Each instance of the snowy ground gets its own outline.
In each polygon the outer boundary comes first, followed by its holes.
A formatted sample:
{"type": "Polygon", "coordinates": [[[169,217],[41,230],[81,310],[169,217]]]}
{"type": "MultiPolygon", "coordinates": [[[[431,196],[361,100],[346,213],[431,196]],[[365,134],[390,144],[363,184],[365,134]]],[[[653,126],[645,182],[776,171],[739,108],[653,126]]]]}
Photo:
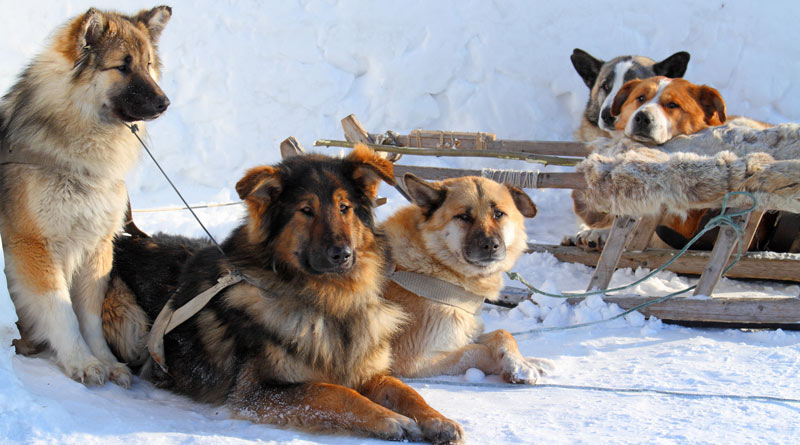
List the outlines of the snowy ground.
{"type": "MultiPolygon", "coordinates": [[[[340,138],[339,119],[354,112],[370,130],[446,129],[493,132],[506,139],[570,140],[588,93],[568,61],[574,46],[603,58],[632,52],[660,59],[682,49],[692,54],[686,78],[719,88],[730,112],[772,122],[800,121],[800,32],[796,24],[800,3],[789,1],[761,4],[745,1],[676,1],[645,5],[636,1],[594,2],[471,1],[397,2],[288,0],[171,2],[175,12],[160,45],[165,67],[162,85],[173,103],[166,115],[149,126],[150,141],[157,157],[193,204],[234,201],[233,185],[248,166],[279,161],[278,142],[293,134],[309,149],[317,138],[340,138]]],[[[452,377],[413,383],[430,404],[464,425],[469,443],[796,443],[800,428],[796,419],[800,411],[800,332],[684,329],[635,316],[591,328],[518,337],[523,354],[551,358],[558,368],[537,387],[499,386],[496,377],[452,377]]],[[[16,357],[8,344],[16,335],[14,309],[0,276],[0,442],[101,444],[128,443],[378,443],[367,439],[313,435],[235,420],[222,408],[196,404],[137,380],[129,391],[112,385],[91,389],[70,380],[45,359],[16,357]]],[[[131,11],[153,5],[139,1],[58,2],[1,0],[0,90],[5,91],[29,58],[39,51],[49,30],[93,5],[131,11]]],[[[483,315],[489,329],[502,328],[517,332],[544,326],[563,326],[603,318],[620,311],[594,298],[574,307],[539,298],[514,310],[487,307],[483,315]]],[[[530,240],[553,244],[576,227],[566,191],[531,190],[541,213],[529,225],[530,240]]],[[[555,291],[582,289],[592,273],[589,267],[559,263],[550,255],[534,254],[515,267],[536,286],[555,291]]],[[[148,159],[144,159],[129,179],[135,209],[173,207],[178,201],[148,159]]],[[[185,212],[136,213],[136,221],[144,230],[199,235],[201,231],[185,212]]],[[[760,296],[800,294],[800,286],[723,280],[718,291],[760,296]]],[[[198,212],[217,238],[224,237],[242,215],[235,205],[198,212]]],[[[693,281],[666,272],[633,291],[659,296],[689,285],[693,281]]],[[[475,165],[474,160],[405,160],[432,165],[475,165]]],[[[628,283],[644,271],[618,271],[612,284],[628,283]]],[[[386,187],[391,203],[378,210],[382,218],[403,202],[386,187]]]]}

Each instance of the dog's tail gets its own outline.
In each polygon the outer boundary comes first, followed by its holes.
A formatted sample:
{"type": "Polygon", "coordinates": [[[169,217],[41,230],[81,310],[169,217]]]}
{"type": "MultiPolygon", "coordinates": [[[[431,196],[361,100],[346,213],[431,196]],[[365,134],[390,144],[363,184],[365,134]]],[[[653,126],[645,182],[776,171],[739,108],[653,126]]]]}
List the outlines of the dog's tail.
{"type": "Polygon", "coordinates": [[[137,304],[135,295],[119,276],[112,278],[103,304],[102,313],[103,331],[107,342],[112,350],[121,362],[127,363],[130,367],[137,367],[143,364],[148,357],[147,346],[147,340],[150,328],[150,320],[144,310],[137,304]]]}

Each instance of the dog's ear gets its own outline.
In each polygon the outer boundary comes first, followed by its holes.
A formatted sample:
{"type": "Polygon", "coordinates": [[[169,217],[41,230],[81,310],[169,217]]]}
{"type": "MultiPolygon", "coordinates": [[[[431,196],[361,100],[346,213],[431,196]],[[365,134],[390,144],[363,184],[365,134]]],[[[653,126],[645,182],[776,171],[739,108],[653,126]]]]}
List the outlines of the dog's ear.
{"type": "Polygon", "coordinates": [[[282,187],[282,183],[279,169],[269,166],[259,166],[248,170],[244,177],[238,181],[235,188],[240,198],[246,202],[255,204],[268,205],[280,192],[282,187]]]}
{"type": "Polygon", "coordinates": [[[599,74],[600,70],[605,62],[595,58],[588,53],[576,47],[570,57],[570,59],[575,69],[581,77],[589,89],[592,89],[599,74]]]}
{"type": "Polygon", "coordinates": [[[426,210],[426,214],[430,215],[434,211],[442,205],[446,198],[447,194],[447,189],[440,184],[427,182],[411,173],[407,173],[403,179],[404,184],[407,191],[414,203],[426,210]]]}
{"type": "Polygon", "coordinates": [[[363,187],[367,194],[373,199],[377,196],[378,187],[381,181],[384,181],[391,185],[395,185],[394,172],[392,163],[386,159],[381,157],[375,152],[362,143],[357,143],[350,154],[344,159],[354,164],[354,168],[352,176],[355,181],[363,187]]]}
{"type": "Polygon", "coordinates": [[[158,6],[150,10],[143,10],[136,15],[133,20],[142,24],[147,28],[150,38],[153,43],[157,42],[164,28],[171,17],[172,11],[171,7],[167,6],[158,6]]]}
{"type": "Polygon", "coordinates": [[[698,87],[696,94],[697,99],[705,114],[705,122],[710,125],[721,125],[727,120],[726,113],[726,105],[719,92],[715,89],[705,85],[703,85],[698,87]]]}
{"type": "Polygon", "coordinates": [[[91,47],[99,42],[107,26],[107,22],[105,17],[102,12],[94,8],[90,8],[83,16],[77,29],[76,42],[77,48],[77,54],[81,54],[86,48],[91,47]]]}
{"type": "Polygon", "coordinates": [[[516,207],[525,218],[534,218],[538,212],[537,208],[530,197],[523,191],[519,188],[514,186],[505,185],[511,195],[516,207]]]}
{"type": "Polygon", "coordinates": [[[682,78],[687,68],[690,58],[690,54],[684,51],[680,51],[653,65],[653,68],[655,75],[668,77],[669,78],[682,78]]]}
{"type": "Polygon", "coordinates": [[[618,92],[614,99],[610,110],[610,114],[614,117],[620,116],[621,109],[623,105],[627,100],[631,92],[642,80],[640,79],[632,79],[624,84],[618,92]]]}

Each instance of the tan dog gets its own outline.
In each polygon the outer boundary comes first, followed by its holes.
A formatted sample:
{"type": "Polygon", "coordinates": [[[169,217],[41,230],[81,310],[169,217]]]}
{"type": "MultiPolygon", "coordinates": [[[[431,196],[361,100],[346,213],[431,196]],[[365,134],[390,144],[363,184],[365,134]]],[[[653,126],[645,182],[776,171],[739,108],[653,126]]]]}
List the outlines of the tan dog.
{"type": "Polygon", "coordinates": [[[488,374],[501,374],[505,382],[534,384],[544,369],[551,366],[549,361],[522,357],[513,338],[505,329],[484,334],[480,310],[483,299],[496,300],[503,283],[503,272],[509,270],[527,246],[524,218],[533,218],[538,211],[530,198],[518,188],[505,186],[481,177],[466,177],[446,180],[438,183],[428,183],[408,173],[404,179],[407,190],[415,204],[399,210],[381,226],[387,235],[397,270],[413,279],[423,276],[421,281],[451,290],[445,297],[426,295],[440,300],[434,301],[421,295],[428,291],[411,291],[407,283],[395,277],[388,287],[385,298],[400,304],[410,315],[411,321],[393,341],[393,371],[397,376],[422,377],[444,374],[458,375],[470,368],[478,368],[488,374]]]}
{"type": "Polygon", "coordinates": [[[19,320],[18,324],[22,338],[14,343],[18,353],[34,353],[47,346],[67,375],[86,384],[101,384],[110,379],[126,388],[131,382],[130,370],[113,356],[103,337],[100,313],[111,267],[113,238],[122,228],[127,200],[124,177],[139,157],[140,145],[125,123],[154,119],[166,110],[169,101],[157,84],[160,64],[155,45],[171,14],[171,8],[163,6],[128,16],[91,9],[59,29],[46,49],[34,59],[0,103],[0,223],[8,286],[19,320]]]}

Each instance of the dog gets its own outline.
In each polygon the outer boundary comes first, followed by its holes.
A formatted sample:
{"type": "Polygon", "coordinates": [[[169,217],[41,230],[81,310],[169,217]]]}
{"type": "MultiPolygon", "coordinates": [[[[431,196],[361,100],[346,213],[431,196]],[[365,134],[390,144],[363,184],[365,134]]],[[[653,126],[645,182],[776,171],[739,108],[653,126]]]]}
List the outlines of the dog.
{"type": "MultiPolygon", "coordinates": [[[[656,77],[647,80],[631,82],[621,89],[612,106],[612,115],[618,115],[617,129],[629,137],[642,143],[660,145],[678,135],[693,134],[711,126],[722,125],[727,120],[725,103],[718,91],[710,87],[694,85],[682,79],[669,79],[656,77]]],[[[797,229],[800,216],[789,212],[766,212],[762,218],[749,247],[750,250],[771,250],[781,252],[790,252],[800,250],[800,243],[797,229]]],[[[718,209],[693,209],[685,216],[666,217],[656,229],[657,236],[672,248],[681,249],[702,229],[711,218],[720,214],[718,209]]],[[[692,247],[698,250],[710,250],[713,246],[718,230],[712,230],[703,235],[692,247]]],[[[748,119],[757,128],[769,128],[769,124],[748,119]]],[[[738,117],[732,119],[747,119],[738,117]]]]}
{"type": "Polygon", "coordinates": [[[433,409],[412,389],[389,374],[391,355],[390,342],[407,318],[401,307],[382,298],[389,253],[387,243],[374,222],[373,203],[380,181],[394,183],[393,165],[361,144],[343,160],[314,154],[290,158],[277,165],[251,168],[235,187],[247,207],[247,219],[220,245],[224,255],[214,245],[200,248],[192,241],[164,238],[122,237],[117,242],[112,282],[104,307],[104,329],[109,342],[121,359],[141,369],[149,325],[166,304],[175,309],[217,282],[218,277],[235,267],[247,280],[223,290],[201,310],[163,338],[166,371],[155,365],[147,378],[155,384],[189,396],[201,402],[226,405],[239,417],[258,422],[336,432],[355,432],[392,440],[452,442],[463,438],[462,427],[433,409]]]}
{"type": "Polygon", "coordinates": [[[381,225],[388,238],[396,268],[385,294],[387,299],[401,305],[411,316],[411,320],[393,341],[393,374],[405,377],[425,377],[444,374],[460,375],[470,368],[478,368],[487,374],[500,374],[505,382],[533,384],[546,369],[552,368],[552,364],[546,360],[522,357],[514,338],[505,329],[484,333],[480,310],[484,299],[496,300],[503,284],[503,273],[510,269],[527,247],[524,219],[534,217],[538,211],[529,196],[519,189],[478,177],[453,178],[441,182],[429,183],[411,174],[406,174],[403,181],[413,204],[398,210],[381,225]],[[421,276],[428,283],[451,289],[450,293],[436,296],[413,286],[413,280],[421,276]],[[398,273],[412,278],[412,286],[398,278],[398,273]]]}
{"type": "Polygon", "coordinates": [[[610,137],[610,133],[615,131],[616,118],[610,114],[611,106],[615,97],[622,86],[629,80],[659,76],[664,76],[672,78],[681,78],[685,73],[691,56],[688,52],[680,51],[659,62],[647,57],[630,55],[616,57],[607,62],[596,58],[585,51],[575,48],[570,58],[573,66],[591,92],[582,117],[581,124],[574,134],[575,139],[579,141],[588,142],[601,137],[610,137]]]}
{"type": "MultiPolygon", "coordinates": [[[[581,123],[574,133],[576,141],[589,142],[598,138],[611,137],[616,130],[616,117],[611,114],[611,106],[618,92],[628,80],[647,78],[660,75],[672,78],[681,78],[685,74],[691,54],[684,51],[677,52],[658,63],[649,57],[630,55],[619,56],[607,61],[603,61],[576,47],[570,57],[573,66],[591,92],[581,119],[581,123]]],[[[608,214],[591,213],[585,210],[584,194],[579,190],[573,190],[572,195],[576,215],[582,216],[582,229],[575,235],[565,236],[560,244],[579,246],[588,250],[601,249],[609,233],[604,227],[610,227],[613,218],[608,214]]]]}
{"type": "Polygon", "coordinates": [[[161,65],[155,46],[172,13],[169,7],[161,6],[130,16],[92,9],[66,23],[56,32],[43,52],[32,61],[0,102],[0,225],[9,291],[17,313],[21,339],[15,341],[17,353],[30,354],[49,348],[55,362],[72,378],[93,386],[110,380],[126,388],[131,384],[130,370],[115,358],[104,340],[101,322],[101,309],[112,264],[113,237],[122,229],[127,199],[124,177],[139,157],[139,143],[126,124],[158,118],[170,104],[157,82],[161,65]]]}
{"type": "MultiPolygon", "coordinates": [[[[614,98],[608,111],[614,123],[614,130],[628,137],[649,145],[660,145],[678,135],[695,133],[711,126],[722,125],[727,119],[725,102],[718,91],[712,87],[696,85],[683,79],[655,76],[644,79],[634,79],[627,82],[621,87],[614,98]]],[[[572,194],[574,210],[588,228],[573,237],[565,237],[561,244],[579,246],[589,250],[603,248],[613,219],[613,215],[593,211],[588,208],[582,192],[576,189],[572,194]]],[[[672,238],[671,232],[686,233],[699,223],[704,210],[691,210],[686,218],[679,216],[667,216],[657,228],[656,233],[659,237],[651,239],[650,244],[665,248],[669,243],[661,245],[662,236],[672,238]]],[[[702,244],[714,242],[710,232],[702,239],[702,244]]]]}

